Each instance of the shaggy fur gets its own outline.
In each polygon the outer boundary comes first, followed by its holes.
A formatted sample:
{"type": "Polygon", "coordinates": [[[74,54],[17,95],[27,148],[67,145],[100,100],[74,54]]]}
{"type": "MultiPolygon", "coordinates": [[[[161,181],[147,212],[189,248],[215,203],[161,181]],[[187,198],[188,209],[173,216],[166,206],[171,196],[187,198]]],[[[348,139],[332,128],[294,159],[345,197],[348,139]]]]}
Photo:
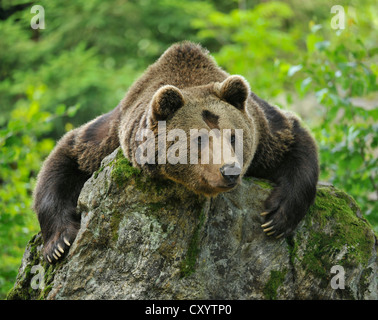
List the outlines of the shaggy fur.
{"type": "MultiPolygon", "coordinates": [[[[206,50],[190,42],[184,42],[172,46],[135,82],[119,105],[115,109],[68,133],[60,140],[42,167],[34,194],[34,208],[38,216],[44,241],[44,256],[51,263],[63,257],[74,240],[80,224],[74,214],[79,194],[84,183],[99,167],[102,159],[120,145],[125,155],[133,164],[150,174],[177,181],[195,192],[211,196],[230,189],[244,176],[253,176],[272,180],[276,185],[266,203],[266,210],[263,214],[267,223],[262,226],[267,234],[279,237],[289,235],[304,216],[315,197],[318,174],[318,162],[316,145],[308,132],[300,126],[299,121],[295,116],[281,112],[251,92],[248,84],[241,76],[231,76],[217,66],[206,50]],[[166,121],[167,131],[179,128],[189,136],[190,129],[243,129],[243,164],[239,173],[231,178],[224,175],[224,168],[230,166],[230,159],[223,159],[222,164],[146,164],[141,166],[136,159],[136,151],[143,141],[136,141],[141,129],[150,129],[157,135],[150,142],[156,144],[158,140],[158,121],[166,121]]],[[[187,148],[195,143],[200,148],[212,150],[213,141],[203,145],[198,141],[187,141],[181,146],[187,148]]],[[[167,141],[167,147],[173,146],[174,141],[167,141]]],[[[155,157],[161,156],[156,150],[155,157]]]]}

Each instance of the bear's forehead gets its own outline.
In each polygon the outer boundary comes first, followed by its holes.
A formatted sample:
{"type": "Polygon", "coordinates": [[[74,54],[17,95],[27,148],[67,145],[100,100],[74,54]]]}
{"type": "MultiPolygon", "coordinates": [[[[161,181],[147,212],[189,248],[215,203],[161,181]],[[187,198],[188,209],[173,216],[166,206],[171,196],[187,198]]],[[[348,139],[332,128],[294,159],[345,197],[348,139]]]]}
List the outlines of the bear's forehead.
{"type": "Polygon", "coordinates": [[[225,112],[232,112],[235,108],[226,102],[222,100],[214,94],[208,94],[203,96],[189,95],[184,95],[185,101],[184,109],[191,110],[194,112],[196,112],[202,116],[202,111],[207,110],[214,114],[219,116],[220,113],[225,112]]]}
{"type": "Polygon", "coordinates": [[[244,129],[248,127],[246,115],[232,106],[220,100],[219,104],[204,103],[193,105],[187,104],[176,112],[167,122],[167,127],[184,129],[185,131],[196,128],[199,129],[203,128],[218,129],[235,129],[237,128],[244,129]]]}
{"type": "Polygon", "coordinates": [[[207,125],[210,129],[218,128],[219,130],[219,115],[217,115],[211,111],[210,111],[206,109],[202,111],[201,115],[203,120],[207,125]]]}

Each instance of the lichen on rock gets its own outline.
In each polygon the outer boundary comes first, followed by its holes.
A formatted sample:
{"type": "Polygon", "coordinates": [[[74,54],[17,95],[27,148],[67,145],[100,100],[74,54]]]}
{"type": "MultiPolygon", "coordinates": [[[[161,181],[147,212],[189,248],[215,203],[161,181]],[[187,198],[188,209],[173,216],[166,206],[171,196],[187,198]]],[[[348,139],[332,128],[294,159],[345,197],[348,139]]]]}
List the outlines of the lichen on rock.
{"type": "Polygon", "coordinates": [[[272,188],[269,182],[246,178],[238,188],[211,199],[199,196],[172,182],[151,178],[132,166],[119,149],[103,160],[100,168],[85,184],[78,201],[77,214],[81,214],[81,229],[66,258],[58,264],[52,266],[43,261],[41,253],[42,241],[40,234],[36,235],[27,246],[15,285],[8,295],[8,299],[378,299],[377,239],[368,222],[363,218],[355,201],[345,193],[330,186],[319,185],[316,201],[294,234],[289,238],[276,240],[266,236],[261,229],[263,205],[272,188]],[[330,284],[333,276],[331,269],[335,264],[345,269],[345,289],[333,289],[330,284]],[[44,287],[34,289],[31,287],[32,279],[39,274],[30,272],[35,265],[40,265],[43,272],[44,287]]]}
{"type": "Polygon", "coordinates": [[[43,243],[41,234],[34,235],[30,241],[29,241],[23,257],[16,283],[12,290],[8,293],[7,298],[9,300],[44,300],[52,289],[52,284],[55,274],[55,270],[59,268],[59,265],[50,265],[43,260],[41,250],[43,243]]]}

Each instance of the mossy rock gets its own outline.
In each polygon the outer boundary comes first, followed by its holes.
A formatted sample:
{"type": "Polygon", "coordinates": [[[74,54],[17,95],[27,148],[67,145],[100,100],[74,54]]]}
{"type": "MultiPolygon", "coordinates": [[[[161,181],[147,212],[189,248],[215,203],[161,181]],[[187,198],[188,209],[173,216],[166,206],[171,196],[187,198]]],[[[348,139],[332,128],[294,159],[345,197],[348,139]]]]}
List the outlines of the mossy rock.
{"type": "Polygon", "coordinates": [[[346,290],[333,290],[340,298],[357,299],[363,295],[362,291],[373,292],[377,296],[376,289],[377,275],[376,271],[377,261],[377,238],[369,222],[362,217],[359,207],[353,198],[344,192],[331,186],[318,185],[316,200],[306,216],[301,226],[294,235],[286,240],[287,242],[292,265],[297,273],[305,274],[308,282],[312,281],[324,289],[330,286],[330,280],[334,275],[329,272],[333,266],[340,266],[344,268],[346,277],[345,281],[351,283],[350,288],[346,290]],[[365,284],[367,277],[371,283],[370,287],[365,284]]]}
{"type": "Polygon", "coordinates": [[[60,264],[50,265],[43,260],[41,250],[43,243],[41,234],[39,233],[28,242],[14,287],[10,291],[7,296],[7,300],[41,300],[45,299],[51,290],[55,272],[60,266],[60,264]]]}
{"type": "Polygon", "coordinates": [[[273,186],[269,182],[251,178],[245,179],[238,188],[210,199],[199,196],[172,182],[151,178],[132,166],[119,149],[104,159],[100,168],[85,184],[79,198],[77,211],[81,216],[81,228],[65,260],[54,266],[46,265],[41,256],[42,240],[40,235],[35,236],[27,246],[15,285],[8,295],[8,299],[378,299],[377,242],[376,237],[370,225],[363,217],[355,201],[347,194],[331,186],[319,185],[316,201],[291,238],[277,240],[266,236],[261,228],[263,205],[273,186]],[[331,288],[332,268],[335,264],[345,269],[345,289],[335,289],[331,288]],[[38,264],[43,270],[44,288],[32,289],[31,284],[37,274],[31,271],[38,264]]]}

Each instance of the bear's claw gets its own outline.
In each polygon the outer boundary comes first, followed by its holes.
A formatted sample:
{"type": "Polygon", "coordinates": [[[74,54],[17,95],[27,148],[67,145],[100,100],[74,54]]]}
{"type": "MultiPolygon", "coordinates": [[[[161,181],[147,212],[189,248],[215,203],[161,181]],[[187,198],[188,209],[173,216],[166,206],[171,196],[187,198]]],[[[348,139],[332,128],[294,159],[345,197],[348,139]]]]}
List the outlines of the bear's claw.
{"type": "Polygon", "coordinates": [[[59,251],[62,253],[64,253],[64,249],[62,248],[60,244],[57,245],[59,251]]]}
{"type": "MultiPolygon", "coordinates": [[[[275,234],[276,232],[276,230],[274,230],[274,225],[272,225],[273,221],[274,220],[271,220],[266,223],[262,224],[261,226],[263,230],[266,234],[266,235],[270,236],[275,234]]],[[[286,233],[282,232],[284,233],[281,233],[274,238],[278,239],[281,238],[286,233]]],[[[268,214],[268,212],[264,212],[264,213],[259,214],[263,216],[264,216],[268,214]]]]}
{"type": "MultiPolygon", "coordinates": [[[[271,220],[266,223],[260,226],[263,228],[265,228],[269,226],[273,221],[274,220],[271,220]]],[[[267,230],[263,230],[265,231],[269,231],[271,229],[267,230]]]]}
{"type": "Polygon", "coordinates": [[[64,231],[56,234],[54,238],[46,242],[44,246],[44,256],[47,261],[51,264],[56,262],[62,259],[66,254],[71,246],[71,244],[75,238],[77,233],[76,229],[71,227],[64,231]]]}
{"type": "Polygon", "coordinates": [[[267,211],[269,212],[264,212],[259,215],[264,216],[267,222],[261,225],[261,229],[262,228],[264,233],[268,236],[274,236],[277,240],[285,235],[285,233],[289,233],[289,229],[285,231],[286,227],[284,223],[282,223],[282,220],[278,219],[277,215],[274,214],[277,212],[272,212],[274,213],[267,211]]]}
{"type": "Polygon", "coordinates": [[[261,226],[264,232],[268,236],[273,236],[276,240],[286,236],[290,235],[299,222],[294,220],[292,215],[287,215],[281,207],[275,210],[265,212],[261,214],[265,221],[261,226]]]}
{"type": "Polygon", "coordinates": [[[68,240],[64,237],[63,236],[63,240],[67,246],[71,246],[71,245],[68,240]]]}
{"type": "MultiPolygon", "coordinates": [[[[274,225],[270,225],[273,223],[273,220],[271,220],[266,223],[261,225],[261,228],[262,226],[264,232],[269,236],[273,235],[274,233],[275,235],[276,230],[272,230],[274,229],[274,225]]],[[[268,214],[264,212],[264,213],[260,214],[263,215],[268,214]]]]}

